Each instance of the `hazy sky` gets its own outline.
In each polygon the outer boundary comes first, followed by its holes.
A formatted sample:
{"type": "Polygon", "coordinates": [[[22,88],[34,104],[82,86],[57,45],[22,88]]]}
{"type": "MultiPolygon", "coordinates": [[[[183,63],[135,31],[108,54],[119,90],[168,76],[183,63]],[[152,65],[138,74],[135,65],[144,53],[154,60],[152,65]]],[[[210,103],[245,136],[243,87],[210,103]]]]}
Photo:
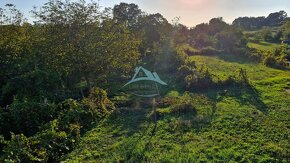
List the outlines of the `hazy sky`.
{"type": "MultiPolygon", "coordinates": [[[[148,13],[155,13],[160,12],[169,22],[175,17],[180,17],[180,22],[190,27],[200,23],[207,22],[214,17],[223,17],[226,22],[230,23],[236,18],[242,16],[267,16],[269,13],[284,10],[290,15],[290,0],[100,0],[100,5],[104,7],[113,7],[115,4],[119,4],[120,2],[133,3],[138,4],[140,8],[144,11],[148,13]]],[[[30,16],[29,12],[32,8],[32,6],[39,6],[48,1],[46,0],[0,0],[0,7],[4,7],[5,3],[12,3],[16,5],[20,9],[25,12],[27,18],[30,16]]]]}

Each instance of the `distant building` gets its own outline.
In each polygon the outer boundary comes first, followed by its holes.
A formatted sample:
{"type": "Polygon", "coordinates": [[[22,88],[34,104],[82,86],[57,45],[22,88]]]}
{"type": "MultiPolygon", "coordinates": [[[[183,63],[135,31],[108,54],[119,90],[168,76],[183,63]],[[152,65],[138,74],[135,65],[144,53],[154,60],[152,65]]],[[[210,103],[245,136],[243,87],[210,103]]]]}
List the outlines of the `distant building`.
{"type": "Polygon", "coordinates": [[[290,49],[290,41],[288,40],[284,40],[280,43],[287,45],[288,45],[287,48],[287,50],[290,49]]]}
{"type": "Polygon", "coordinates": [[[290,67],[290,61],[287,61],[286,64],[286,66],[290,67]]]}
{"type": "Polygon", "coordinates": [[[288,40],[284,40],[280,43],[289,45],[290,43],[290,41],[288,40]]]}

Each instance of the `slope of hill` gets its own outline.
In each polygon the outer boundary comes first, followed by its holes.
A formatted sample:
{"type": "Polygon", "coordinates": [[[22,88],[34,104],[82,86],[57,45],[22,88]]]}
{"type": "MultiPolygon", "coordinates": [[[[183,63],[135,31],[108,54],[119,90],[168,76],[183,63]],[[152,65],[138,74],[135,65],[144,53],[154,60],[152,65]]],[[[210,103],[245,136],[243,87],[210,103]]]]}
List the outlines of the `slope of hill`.
{"type": "Polygon", "coordinates": [[[281,46],[281,44],[274,43],[270,43],[265,41],[262,41],[258,42],[249,42],[248,45],[250,48],[253,48],[266,51],[269,50],[276,48],[282,47],[281,46]]]}
{"type": "Polygon", "coordinates": [[[102,162],[123,161],[129,161],[133,162],[144,161],[156,162],[157,161],[175,162],[182,161],[209,161],[213,160],[218,161],[237,161],[286,162],[290,160],[290,109],[290,96],[287,92],[290,87],[290,72],[265,67],[261,64],[252,62],[239,58],[230,57],[225,55],[220,57],[196,56],[191,57],[192,60],[196,61],[197,65],[206,64],[209,69],[217,75],[222,76],[226,76],[236,73],[235,70],[242,68],[247,70],[247,74],[250,80],[251,87],[233,87],[209,89],[200,92],[191,91],[197,97],[203,95],[216,105],[212,109],[210,104],[204,103],[196,105],[197,113],[189,113],[184,115],[174,114],[166,114],[169,108],[159,108],[159,112],[165,115],[160,116],[156,128],[150,117],[151,108],[142,108],[138,109],[126,108],[119,108],[118,112],[107,119],[83,136],[81,141],[77,148],[64,158],[64,162],[73,162],[78,161],[93,162],[98,161],[102,162]],[[206,113],[214,110],[214,112],[210,113],[206,113]]]}

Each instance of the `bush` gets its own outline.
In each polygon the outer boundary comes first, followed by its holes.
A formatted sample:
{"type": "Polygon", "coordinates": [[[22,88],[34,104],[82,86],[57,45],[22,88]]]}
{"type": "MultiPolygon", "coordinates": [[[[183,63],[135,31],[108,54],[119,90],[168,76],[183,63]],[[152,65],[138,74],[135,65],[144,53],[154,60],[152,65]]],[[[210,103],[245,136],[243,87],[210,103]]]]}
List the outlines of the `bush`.
{"type": "Polygon", "coordinates": [[[209,88],[215,86],[215,84],[213,80],[213,76],[209,71],[207,67],[203,65],[203,66],[199,67],[201,68],[195,70],[194,73],[191,74],[186,76],[185,78],[185,82],[187,86],[186,85],[187,90],[196,89],[202,89],[209,88]]]}
{"type": "Polygon", "coordinates": [[[37,146],[39,145],[39,141],[34,141],[28,138],[22,134],[18,135],[13,134],[12,132],[11,139],[4,148],[3,151],[3,155],[1,155],[0,161],[7,162],[38,162],[45,161],[46,155],[46,151],[44,148],[37,146]]]}
{"type": "Polygon", "coordinates": [[[13,128],[15,131],[15,125],[12,117],[11,116],[10,111],[8,109],[0,108],[0,133],[6,138],[10,137],[11,134],[10,133],[13,128]]]}
{"type": "Polygon", "coordinates": [[[61,118],[61,123],[63,123],[63,125],[74,124],[79,124],[84,127],[84,129],[92,125],[90,124],[96,122],[100,119],[108,115],[114,111],[115,107],[113,103],[108,99],[106,91],[103,90],[99,88],[92,88],[90,92],[90,94],[88,98],[84,98],[83,100],[79,102],[75,100],[71,99],[66,100],[60,104],[60,107],[62,111],[61,118]]]}
{"type": "Polygon", "coordinates": [[[76,124],[72,124],[65,126],[61,126],[59,122],[59,120],[54,120],[49,123],[49,124],[46,129],[40,132],[30,139],[40,142],[39,146],[40,146],[45,149],[46,153],[45,158],[46,162],[53,162],[60,161],[61,157],[71,151],[79,140],[80,138],[80,126],[76,124]]]}
{"type": "Polygon", "coordinates": [[[268,56],[263,60],[263,64],[270,67],[274,67],[277,63],[276,59],[272,56],[268,56]]]}
{"type": "MultiPolygon", "coordinates": [[[[89,97],[79,102],[72,99],[65,100],[56,107],[52,104],[41,104],[34,102],[29,102],[25,101],[23,102],[15,101],[11,107],[11,113],[16,125],[19,129],[19,132],[24,131],[28,132],[32,129],[35,133],[40,126],[42,130],[38,132],[32,137],[27,138],[24,134],[16,135],[12,133],[11,140],[6,143],[0,136],[0,148],[4,147],[0,161],[7,162],[56,162],[60,161],[62,156],[66,154],[72,150],[80,139],[81,129],[86,132],[91,125],[112,112],[115,108],[112,102],[107,97],[107,92],[99,88],[93,88],[90,93],[89,97]],[[55,111],[57,107],[58,111],[55,111]],[[48,124],[47,121],[51,121],[48,124]],[[50,119],[54,118],[54,120],[50,119]]],[[[0,122],[3,121],[3,116],[1,113],[0,118],[0,122]]]]}
{"type": "Polygon", "coordinates": [[[15,99],[9,109],[11,115],[10,116],[11,120],[13,121],[14,127],[10,129],[10,131],[18,133],[22,133],[26,135],[32,135],[36,133],[39,129],[42,126],[51,120],[55,118],[56,118],[57,113],[56,109],[56,105],[52,104],[44,103],[40,103],[32,101],[22,101],[15,99]]]}
{"type": "Polygon", "coordinates": [[[3,149],[3,153],[2,153],[0,161],[11,162],[56,162],[60,161],[62,156],[72,150],[80,138],[80,126],[71,124],[67,126],[60,126],[59,122],[58,120],[54,120],[45,126],[45,129],[38,133],[34,136],[28,138],[22,134],[18,135],[12,134],[11,139],[3,149]],[[60,129],[63,128],[64,130],[60,129]]]}
{"type": "Polygon", "coordinates": [[[77,101],[72,99],[67,99],[69,100],[66,100],[60,104],[60,108],[63,110],[59,118],[60,120],[61,125],[59,126],[63,126],[65,127],[71,124],[79,124],[85,128],[91,125],[92,122],[97,120],[98,117],[94,116],[94,114],[89,111],[91,110],[87,107],[84,107],[81,103],[77,101]]]}
{"type": "Polygon", "coordinates": [[[171,113],[176,113],[181,114],[192,113],[194,115],[198,114],[197,113],[196,109],[195,104],[192,98],[189,94],[190,93],[184,93],[183,96],[182,96],[178,99],[176,104],[172,105],[171,109],[171,113]]]}
{"type": "Polygon", "coordinates": [[[1,134],[0,136],[0,156],[3,155],[3,149],[6,144],[6,142],[3,136],[1,134]]]}
{"type": "Polygon", "coordinates": [[[87,98],[83,99],[82,103],[86,106],[89,106],[90,110],[93,114],[97,115],[100,117],[104,116],[109,114],[115,110],[115,107],[113,103],[109,100],[107,96],[107,92],[105,90],[95,87],[96,88],[92,88],[90,92],[89,98],[87,98]]]}
{"type": "Polygon", "coordinates": [[[177,104],[172,107],[172,111],[170,112],[175,113],[184,114],[188,113],[192,113],[196,114],[196,109],[193,103],[189,102],[184,102],[186,103],[177,104]]]}
{"type": "Polygon", "coordinates": [[[111,100],[115,105],[117,107],[127,107],[132,105],[133,103],[133,102],[128,94],[122,94],[114,96],[111,100]]]}

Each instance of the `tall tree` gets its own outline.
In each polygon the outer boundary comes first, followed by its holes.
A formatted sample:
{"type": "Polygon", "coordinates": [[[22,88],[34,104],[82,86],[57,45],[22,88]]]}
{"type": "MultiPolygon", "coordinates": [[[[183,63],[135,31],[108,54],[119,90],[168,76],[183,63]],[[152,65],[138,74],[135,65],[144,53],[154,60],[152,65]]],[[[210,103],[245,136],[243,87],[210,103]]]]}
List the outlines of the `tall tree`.
{"type": "Polygon", "coordinates": [[[64,69],[61,71],[68,71],[67,74],[75,74],[80,77],[78,83],[83,79],[87,82],[87,86],[91,88],[91,83],[96,80],[107,78],[110,72],[115,69],[122,69],[122,71],[129,71],[129,68],[132,67],[138,58],[137,48],[138,42],[130,37],[131,35],[127,29],[115,23],[110,17],[106,17],[100,10],[98,4],[94,2],[90,3],[86,3],[84,0],[80,0],[75,2],[65,1],[53,1],[51,0],[43,6],[41,10],[34,12],[40,23],[44,23],[49,34],[55,58],[59,58],[55,65],[64,69]]]}
{"type": "Polygon", "coordinates": [[[286,17],[287,19],[287,14],[286,12],[282,10],[282,11],[277,12],[269,14],[267,18],[265,20],[265,24],[268,26],[278,26],[282,24],[285,19],[286,17]]]}
{"type": "Polygon", "coordinates": [[[131,3],[132,4],[123,3],[118,4],[120,5],[115,5],[113,9],[113,16],[114,20],[115,20],[119,23],[123,23],[125,26],[130,28],[131,29],[135,28],[137,24],[140,17],[141,17],[141,13],[142,13],[138,6],[138,5],[131,3]]]}

